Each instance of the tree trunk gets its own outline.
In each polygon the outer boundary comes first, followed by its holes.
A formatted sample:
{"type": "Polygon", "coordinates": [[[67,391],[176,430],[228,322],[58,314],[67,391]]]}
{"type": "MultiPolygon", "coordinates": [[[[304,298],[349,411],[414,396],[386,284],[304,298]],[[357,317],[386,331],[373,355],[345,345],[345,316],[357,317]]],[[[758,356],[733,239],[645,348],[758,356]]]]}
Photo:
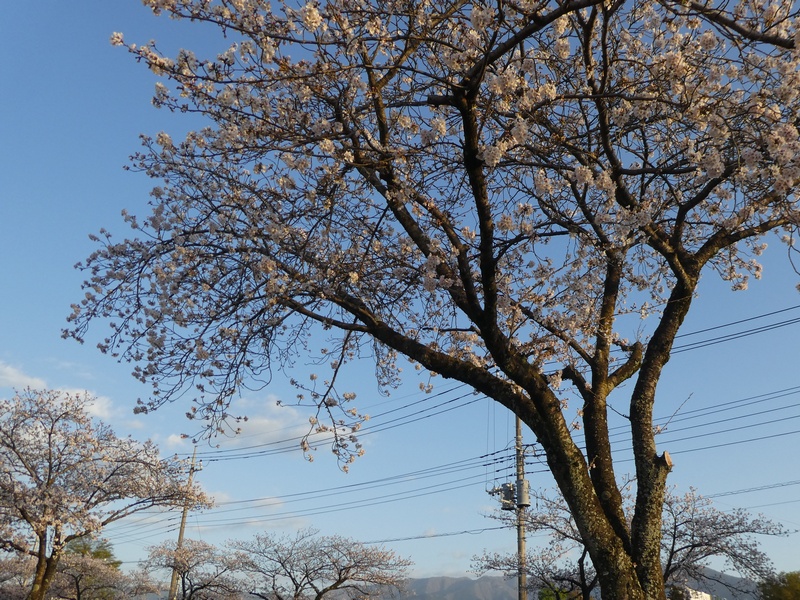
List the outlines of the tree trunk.
{"type": "Polygon", "coordinates": [[[40,539],[40,551],[38,555],[32,588],[25,600],[45,600],[47,594],[55,577],[60,555],[55,552],[50,556],[46,556],[46,540],[40,539]]]}

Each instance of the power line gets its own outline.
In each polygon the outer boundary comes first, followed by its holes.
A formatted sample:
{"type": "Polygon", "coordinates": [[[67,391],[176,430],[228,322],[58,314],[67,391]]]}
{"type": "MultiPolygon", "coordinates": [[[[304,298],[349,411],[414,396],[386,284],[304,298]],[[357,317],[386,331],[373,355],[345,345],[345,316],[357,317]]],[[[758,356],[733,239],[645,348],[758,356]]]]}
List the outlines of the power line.
{"type": "Polygon", "coordinates": [[[721,343],[736,340],[753,335],[795,324],[800,322],[800,317],[751,329],[726,335],[716,337],[711,339],[673,347],[671,354],[676,354],[691,350],[694,350],[721,343]]]}
{"type": "Polygon", "coordinates": [[[690,453],[695,452],[732,446],[747,443],[762,441],[769,439],[774,439],[791,435],[800,434],[800,430],[794,430],[780,433],[752,438],[744,440],[740,440],[712,445],[684,450],[678,450],[670,453],[674,455],[690,453]]]}
{"type": "MultiPolygon", "coordinates": [[[[506,448],[489,454],[464,460],[360,483],[308,491],[278,496],[221,503],[222,506],[240,505],[240,508],[230,508],[214,512],[219,514],[244,510],[261,509],[288,501],[315,501],[331,496],[411,482],[453,473],[482,469],[493,466],[497,473],[510,472],[510,459],[506,454],[506,448]]],[[[775,435],[767,435],[723,444],[719,444],[684,450],[676,449],[671,451],[674,454],[694,452],[731,445],[755,442],[776,437],[775,435]]],[[[762,401],[788,395],[784,389],[771,393],[730,402],[724,404],[752,404],[754,398],[762,401]]],[[[741,419],[782,409],[787,407],[740,415],[736,419],[741,419]]],[[[671,442],[692,440],[706,437],[711,434],[707,434],[687,436],[671,442]]],[[[359,507],[371,506],[372,497],[359,502],[359,507]]],[[[770,421],[753,425],[743,426],[735,429],[740,429],[774,423],[770,421]]],[[[413,497],[412,492],[401,492],[398,500],[406,496],[413,497]]],[[[725,433],[733,430],[727,429],[711,433],[725,433]]],[[[727,418],[718,422],[723,423],[731,420],[727,418]]],[[[787,388],[794,393],[797,388],[787,388]]],[[[447,486],[450,482],[445,482],[440,486],[447,486]]],[[[715,423],[706,423],[702,425],[710,426],[715,423]]],[[[798,432],[789,432],[781,435],[787,435],[798,432]]],[[[470,479],[478,479],[477,474],[470,479]]],[[[700,409],[691,412],[701,413],[700,409]]],[[[315,512],[319,509],[307,509],[315,512]]],[[[455,489],[448,487],[442,490],[455,489]]],[[[282,513],[283,517],[290,513],[282,513]]],[[[681,428],[672,431],[679,432],[681,428]]],[[[698,414],[693,417],[703,416],[698,414]]]]}
{"type": "Polygon", "coordinates": [[[705,495],[706,498],[716,498],[742,494],[761,491],[792,486],[796,485],[800,485],[800,480],[796,480],[794,481],[782,482],[754,487],[718,493],[705,495]]]}
{"type": "MultiPolygon", "coordinates": [[[[217,461],[254,457],[273,454],[298,451],[296,444],[286,448],[279,448],[268,451],[229,457],[225,454],[242,453],[248,450],[298,443],[304,436],[300,435],[261,444],[228,449],[217,449],[198,453],[199,457],[217,461]]],[[[673,353],[695,349],[787,326],[800,322],[800,317],[728,335],[712,338],[673,348],[673,353]]],[[[405,424],[410,424],[442,413],[438,412],[425,416],[420,416],[420,412],[425,413],[475,394],[471,391],[431,407],[427,407],[411,416],[399,417],[383,424],[361,429],[360,436],[389,429],[405,424]],[[391,427],[386,427],[390,423],[398,423],[391,427]]],[[[677,335],[676,339],[705,333],[799,309],[800,305],[789,307],[698,330],[677,335]]],[[[432,399],[469,386],[465,384],[459,384],[450,388],[431,394],[405,405],[371,416],[375,419],[397,412],[410,409],[421,403],[429,403],[432,399]]],[[[328,436],[317,440],[317,445],[332,441],[332,437],[328,436]]],[[[466,406],[474,402],[468,402],[461,406],[466,406]]]]}
{"type": "MultiPolygon", "coordinates": [[[[447,465],[440,466],[351,486],[337,487],[276,497],[276,499],[296,498],[303,496],[303,500],[317,500],[346,491],[358,491],[409,482],[418,479],[437,477],[445,474],[447,465]]],[[[471,389],[468,393],[445,399],[425,408],[422,415],[419,411],[411,415],[400,416],[381,424],[377,424],[366,431],[378,432],[412,423],[458,409],[484,399],[480,397],[461,404],[457,403],[475,394],[471,389]]],[[[799,386],[684,412],[678,419],[672,419],[672,424],[684,421],[706,417],[712,414],[729,410],[734,407],[740,408],[761,403],[800,392],[799,386]]],[[[207,463],[219,460],[234,460],[297,450],[296,446],[278,449],[272,448],[270,452],[246,452],[293,442],[303,437],[299,436],[269,443],[203,453],[208,455],[207,463]]],[[[395,502],[427,495],[466,487],[475,483],[463,484],[465,479],[458,480],[462,485],[449,487],[452,481],[399,493],[391,497],[368,498],[357,502],[354,506],[360,508],[388,502],[395,502]]],[[[176,526],[172,523],[177,517],[170,516],[149,525],[137,527],[131,524],[132,531],[128,534],[143,539],[157,535],[161,532],[174,530],[176,526]],[[153,533],[140,537],[147,530],[157,530],[153,533]]],[[[489,460],[490,454],[469,459],[457,466],[461,461],[450,463],[450,473],[478,468],[483,469],[494,464],[497,472],[504,472],[496,467],[502,465],[502,459],[489,460]]],[[[683,450],[671,450],[673,454],[688,453],[739,444],[757,442],[778,437],[800,433],[800,430],[757,437],[750,439],[683,450]]],[[[432,398],[442,398],[467,386],[459,385],[381,413],[375,416],[394,414],[409,410],[422,403],[430,403],[432,398]]],[[[793,307],[685,334],[679,337],[694,335],[800,308],[793,307]]],[[[332,509],[328,507],[293,513],[286,512],[265,520],[283,519],[293,515],[303,515],[307,516],[348,509],[345,507],[332,509]]],[[[762,327],[752,329],[732,335],[741,337],[793,324],[800,319],[792,319],[762,327]]],[[[738,338],[730,336],[722,336],[696,343],[686,349],[693,349],[738,338]]],[[[670,433],[676,433],[683,430],[723,423],[732,420],[728,418],[681,428],[670,427],[670,433]]],[[[253,523],[252,519],[231,520],[219,524],[201,523],[202,526],[220,526],[239,523],[253,523]]],[[[737,419],[783,410],[791,407],[781,407],[738,416],[737,419]]],[[[269,499],[262,498],[220,504],[225,506],[261,502],[269,499]]],[[[225,509],[226,513],[235,510],[251,510],[255,508],[265,508],[269,505],[225,509]]],[[[671,442],[693,440],[710,434],[688,436],[671,442]]],[[[624,425],[613,429],[627,429],[624,425]]],[[[774,484],[774,487],[783,487],[783,484],[774,484]]],[[[471,476],[469,480],[475,480],[478,476],[471,476]]],[[[491,454],[499,454],[506,449],[491,454]]],[[[254,522],[264,522],[262,518],[254,522]]],[[[461,533],[453,531],[454,536],[461,533]]],[[[546,472],[545,468],[537,472],[546,472]]]]}
{"type": "Polygon", "coordinates": [[[675,339],[687,337],[699,334],[717,330],[731,326],[736,325],[787,312],[799,309],[800,305],[797,305],[769,312],[715,326],[684,333],[677,334],[675,339]]]}
{"type": "Polygon", "coordinates": [[[478,535],[489,531],[504,530],[509,528],[506,526],[497,526],[478,529],[439,533],[435,534],[423,534],[415,536],[411,536],[363,542],[365,544],[381,544],[397,542],[448,537],[464,535],[478,535]]]}

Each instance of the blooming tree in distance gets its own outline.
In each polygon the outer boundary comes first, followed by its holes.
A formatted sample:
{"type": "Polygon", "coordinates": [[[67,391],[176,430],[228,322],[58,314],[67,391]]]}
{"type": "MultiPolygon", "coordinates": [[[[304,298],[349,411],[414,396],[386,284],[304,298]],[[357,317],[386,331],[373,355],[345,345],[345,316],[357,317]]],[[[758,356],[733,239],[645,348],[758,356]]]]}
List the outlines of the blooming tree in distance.
{"type": "Polygon", "coordinates": [[[0,549],[31,556],[36,560],[29,600],[43,600],[53,582],[59,563],[71,541],[100,532],[107,525],[149,508],[191,505],[206,505],[209,501],[197,486],[188,487],[186,464],[177,458],[161,459],[156,446],[150,442],[140,443],[130,438],[118,438],[107,425],[92,420],[86,410],[93,400],[89,395],[74,395],[57,391],[39,391],[28,389],[9,399],[0,400],[0,549]]]}
{"type": "Polygon", "coordinates": [[[319,536],[317,530],[299,530],[293,537],[282,537],[261,533],[250,540],[230,542],[230,547],[236,551],[237,572],[246,575],[247,591],[250,595],[267,600],[290,600],[305,599],[322,600],[325,596],[355,598],[386,597],[386,593],[401,589],[411,562],[382,547],[374,547],[340,536],[319,536]]]}
{"type": "MultiPolygon", "coordinates": [[[[790,533],[779,525],[762,516],[754,516],[741,509],[723,511],[715,507],[710,499],[692,491],[682,495],[667,491],[663,511],[661,551],[664,582],[667,588],[684,586],[688,583],[722,583],[734,596],[753,593],[753,581],[764,581],[774,577],[772,562],[761,550],[756,536],[781,536],[790,533]],[[717,572],[708,568],[712,557],[722,561],[740,577],[717,581],[717,572]]],[[[549,538],[547,544],[528,553],[524,563],[530,587],[573,594],[587,600],[597,594],[598,574],[591,564],[586,546],[562,497],[537,491],[531,495],[537,509],[523,513],[528,533],[546,533],[549,538]]],[[[517,572],[520,564],[517,554],[486,553],[475,558],[474,569],[478,572],[499,571],[505,574],[517,572]]],[[[512,527],[516,526],[517,514],[502,513],[498,518],[512,527]]]]}
{"type": "Polygon", "coordinates": [[[122,562],[115,558],[111,544],[105,540],[88,537],[74,539],[67,544],[57,567],[57,574],[52,583],[49,596],[61,600],[126,600],[158,592],[158,586],[141,569],[133,571],[125,571],[121,569],[122,562]]]}
{"type": "Polygon", "coordinates": [[[322,0],[318,2],[249,0],[144,0],[153,11],[219,28],[219,48],[163,55],[154,42],[139,45],[111,36],[158,75],[155,106],[196,116],[202,126],[178,141],[163,133],[147,138],[133,165],[157,180],[149,216],[125,214],[134,234],[118,241],[102,231],[98,248],[82,266],[88,273],[83,301],[75,305],[67,335],[83,340],[90,322],[101,320],[111,328],[100,349],[135,364],[135,375],[155,388],[138,410],[152,410],[194,386],[197,396],[188,413],[216,429],[228,419],[229,398],[241,387],[264,385],[274,372],[308,357],[331,366],[330,374],[300,388],[320,408],[314,424],[335,434],[333,449],[345,464],[362,452],[356,434],[362,414],[342,380],[346,364],[366,356],[375,361],[377,382],[388,389],[398,381],[401,357],[430,372],[465,383],[516,413],[532,430],[585,543],[605,599],[664,600],[660,519],[671,459],[656,443],[653,416],[660,376],[704,274],[720,276],[737,290],[762,273],[758,257],[771,231],[795,252],[800,174],[798,4],[790,0],[442,0],[322,0]],[[637,486],[632,520],[626,517],[608,436],[608,401],[624,402],[637,486]],[[581,427],[585,445],[572,437],[581,427]]]}
{"type": "Polygon", "coordinates": [[[144,571],[152,575],[161,572],[174,572],[177,576],[178,585],[176,591],[177,595],[169,600],[221,600],[236,598],[243,585],[236,575],[237,561],[222,552],[214,546],[202,540],[186,539],[179,545],[173,541],[167,541],[149,548],[148,557],[144,564],[144,571]]]}

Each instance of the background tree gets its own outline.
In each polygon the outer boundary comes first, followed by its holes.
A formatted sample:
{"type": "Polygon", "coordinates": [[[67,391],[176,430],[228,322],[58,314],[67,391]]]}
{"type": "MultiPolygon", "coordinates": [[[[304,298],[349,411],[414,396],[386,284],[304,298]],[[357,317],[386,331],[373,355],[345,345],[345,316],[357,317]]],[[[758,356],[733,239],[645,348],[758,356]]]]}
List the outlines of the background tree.
{"type": "MultiPolygon", "coordinates": [[[[752,588],[737,587],[731,579],[720,580],[707,568],[711,558],[724,560],[726,565],[745,580],[753,581],[770,580],[773,570],[769,557],[760,550],[757,535],[787,535],[786,529],[761,516],[754,516],[741,509],[722,511],[714,507],[712,501],[691,490],[683,496],[668,492],[664,506],[661,561],[664,566],[664,583],[667,588],[682,589],[688,583],[714,582],[724,585],[733,594],[752,594],[752,588]]],[[[531,587],[561,591],[586,600],[598,592],[598,578],[580,534],[568,509],[560,497],[534,493],[532,497],[537,509],[525,512],[526,529],[530,534],[545,532],[550,536],[546,545],[531,552],[526,558],[526,569],[531,587]]],[[[518,562],[516,554],[495,554],[477,556],[474,567],[478,572],[495,571],[509,574],[516,573],[518,562]]],[[[498,518],[514,526],[516,517],[501,512],[498,518]]]]}
{"type": "Polygon", "coordinates": [[[122,579],[117,582],[116,590],[119,591],[119,597],[123,599],[138,598],[149,598],[154,594],[159,594],[162,590],[161,584],[156,580],[151,577],[149,573],[140,566],[133,570],[126,570],[122,579]]]}
{"type": "Polygon", "coordinates": [[[768,578],[758,584],[759,596],[760,600],[794,600],[800,597],[800,570],[794,572],[782,573],[776,576],[768,578]]]}
{"type": "Polygon", "coordinates": [[[427,371],[465,383],[516,413],[532,429],[596,568],[605,600],[664,600],[660,519],[671,459],[656,444],[653,414],[659,380],[704,274],[717,273],[737,290],[759,275],[764,235],[775,230],[794,252],[798,214],[800,83],[796,2],[662,0],[389,1],[247,2],[144,0],[156,12],[216,25],[225,36],[200,56],[185,48],[174,58],[163,56],[153,42],[126,47],[164,80],[156,86],[155,105],[204,119],[202,128],[175,142],[166,132],[147,138],[134,165],[159,181],[148,218],[126,215],[136,237],[116,242],[103,231],[99,248],[83,265],[89,272],[85,298],[74,307],[69,335],[82,340],[90,321],[108,319],[111,330],[100,349],[138,364],[134,375],[155,385],[154,396],[138,408],[148,411],[196,386],[200,393],[189,413],[214,429],[228,418],[228,401],[241,386],[263,386],[273,372],[309,355],[333,368],[304,394],[326,418],[315,423],[334,432],[334,450],[345,464],[362,451],[356,437],[360,414],[340,376],[347,362],[370,355],[382,387],[396,384],[401,355],[427,371]],[[625,406],[637,485],[632,520],[625,513],[608,436],[608,407],[611,397],[625,406]],[[586,443],[572,438],[580,426],[586,443]]]}
{"type": "Polygon", "coordinates": [[[752,593],[752,587],[739,588],[730,579],[718,580],[706,568],[711,558],[722,559],[728,568],[745,580],[758,581],[773,575],[774,571],[770,558],[759,548],[758,536],[781,536],[789,533],[786,529],[761,515],[753,515],[742,509],[735,509],[724,511],[715,508],[711,500],[692,490],[684,495],[668,494],[664,509],[664,519],[662,543],[662,558],[666,582],[680,584],[689,581],[699,582],[712,581],[723,584],[734,594],[752,593]]]}
{"type": "Polygon", "coordinates": [[[670,586],[668,589],[668,600],[691,600],[688,592],[684,588],[677,586],[670,586]]]}
{"type": "Polygon", "coordinates": [[[57,574],[50,589],[51,597],[67,600],[119,600],[132,597],[130,587],[131,583],[127,575],[120,570],[121,562],[114,557],[112,545],[105,540],[88,537],[74,539],[67,543],[57,569],[57,574]]]}
{"type": "Polygon", "coordinates": [[[74,395],[56,391],[39,391],[28,389],[9,400],[0,400],[0,548],[35,557],[35,568],[29,600],[43,600],[56,574],[58,565],[70,541],[99,533],[108,524],[153,507],[183,506],[186,501],[201,506],[209,502],[197,486],[187,487],[186,464],[177,458],[162,459],[155,444],[117,437],[107,425],[93,421],[87,412],[87,406],[94,401],[88,394],[74,395]]]}
{"type": "Polygon", "coordinates": [[[543,588],[538,590],[537,596],[538,600],[573,600],[580,597],[576,592],[571,592],[559,589],[543,588]]]}
{"type": "MultiPolygon", "coordinates": [[[[598,585],[598,578],[571,515],[561,499],[534,492],[532,497],[537,509],[526,511],[524,516],[526,523],[526,532],[532,534],[544,532],[550,534],[546,544],[530,551],[526,557],[525,567],[530,588],[547,594],[578,598],[588,600],[598,585]]],[[[473,569],[480,574],[492,571],[515,577],[520,566],[517,554],[493,553],[474,558],[473,569]]],[[[516,515],[512,516],[503,511],[496,517],[511,527],[516,527],[516,515]]]]}
{"type": "Polygon", "coordinates": [[[75,538],[67,543],[65,549],[66,554],[82,556],[87,556],[101,561],[113,568],[118,570],[122,563],[118,560],[114,554],[112,544],[107,540],[101,538],[91,537],[75,538]]]}
{"type": "Polygon", "coordinates": [[[267,534],[256,535],[251,541],[232,541],[229,546],[239,552],[238,569],[249,576],[248,593],[264,600],[319,600],[328,595],[337,598],[368,598],[401,588],[411,562],[379,547],[371,547],[353,540],[337,536],[319,536],[317,530],[300,530],[294,537],[278,537],[267,534]]]}
{"type": "Polygon", "coordinates": [[[24,600],[30,591],[34,570],[34,561],[31,556],[26,556],[10,552],[4,552],[0,557],[0,598],[7,600],[24,600]]]}
{"type": "Polygon", "coordinates": [[[148,558],[144,566],[145,570],[150,573],[167,572],[171,574],[173,570],[177,571],[179,584],[177,597],[182,600],[227,600],[238,597],[243,584],[234,576],[235,562],[209,543],[200,540],[184,539],[179,549],[175,542],[167,541],[150,548],[148,558]]]}

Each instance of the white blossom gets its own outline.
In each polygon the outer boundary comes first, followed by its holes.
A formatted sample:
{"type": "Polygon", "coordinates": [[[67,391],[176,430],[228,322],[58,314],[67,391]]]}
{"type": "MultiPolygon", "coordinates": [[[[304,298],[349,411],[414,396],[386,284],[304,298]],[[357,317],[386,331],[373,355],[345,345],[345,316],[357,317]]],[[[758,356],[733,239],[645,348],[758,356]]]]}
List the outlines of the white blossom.
{"type": "Polygon", "coordinates": [[[322,17],[315,3],[310,2],[304,5],[300,11],[300,15],[304,26],[310,31],[315,31],[322,25],[323,21],[322,17]]]}
{"type": "MultiPolygon", "coordinates": [[[[611,597],[622,580],[636,599],[663,596],[657,563],[638,540],[657,539],[657,510],[637,515],[642,536],[630,535],[612,470],[614,456],[586,457],[585,448],[608,449],[604,414],[590,427],[593,411],[567,415],[566,400],[606,407],[609,394],[640,393],[631,405],[645,421],[653,411],[656,385],[677,334],[675,327],[658,327],[662,319],[683,324],[694,299],[714,272],[738,290],[762,272],[754,258],[770,228],[796,241],[800,184],[800,53],[793,46],[800,14],[797,3],[715,3],[713,10],[639,0],[608,7],[553,3],[452,3],[352,0],[283,4],[275,11],[260,0],[217,3],[204,0],[147,0],[153,11],[218,25],[236,41],[218,55],[196,56],[187,50],[166,57],[155,42],[124,47],[164,81],[153,101],[177,115],[190,113],[201,128],[174,141],[165,134],[146,138],[131,167],[155,179],[150,217],[126,219],[135,237],[97,235],[97,249],[82,265],[88,276],[65,335],[83,340],[90,323],[114,324],[99,348],[134,364],[135,375],[155,388],[141,410],[153,410],[191,390],[197,401],[189,415],[215,432],[228,418],[228,405],[239,389],[290,368],[300,348],[333,368],[330,381],[294,381],[300,401],[316,403],[314,430],[331,435],[331,453],[344,469],[361,453],[350,436],[366,416],[351,412],[339,387],[351,362],[370,353],[380,389],[391,390],[401,379],[400,354],[418,367],[474,387],[520,414],[539,438],[551,441],[546,462],[585,460],[584,467],[554,471],[565,494],[589,489],[609,503],[601,509],[577,495],[569,502],[587,535],[602,536],[609,548],[591,551],[611,597]],[[595,444],[572,441],[578,425],[595,444]]],[[[658,500],[669,462],[634,452],[641,485],[658,500]]],[[[648,423],[628,431],[634,448],[655,448],[654,428],[648,423]]]]}

